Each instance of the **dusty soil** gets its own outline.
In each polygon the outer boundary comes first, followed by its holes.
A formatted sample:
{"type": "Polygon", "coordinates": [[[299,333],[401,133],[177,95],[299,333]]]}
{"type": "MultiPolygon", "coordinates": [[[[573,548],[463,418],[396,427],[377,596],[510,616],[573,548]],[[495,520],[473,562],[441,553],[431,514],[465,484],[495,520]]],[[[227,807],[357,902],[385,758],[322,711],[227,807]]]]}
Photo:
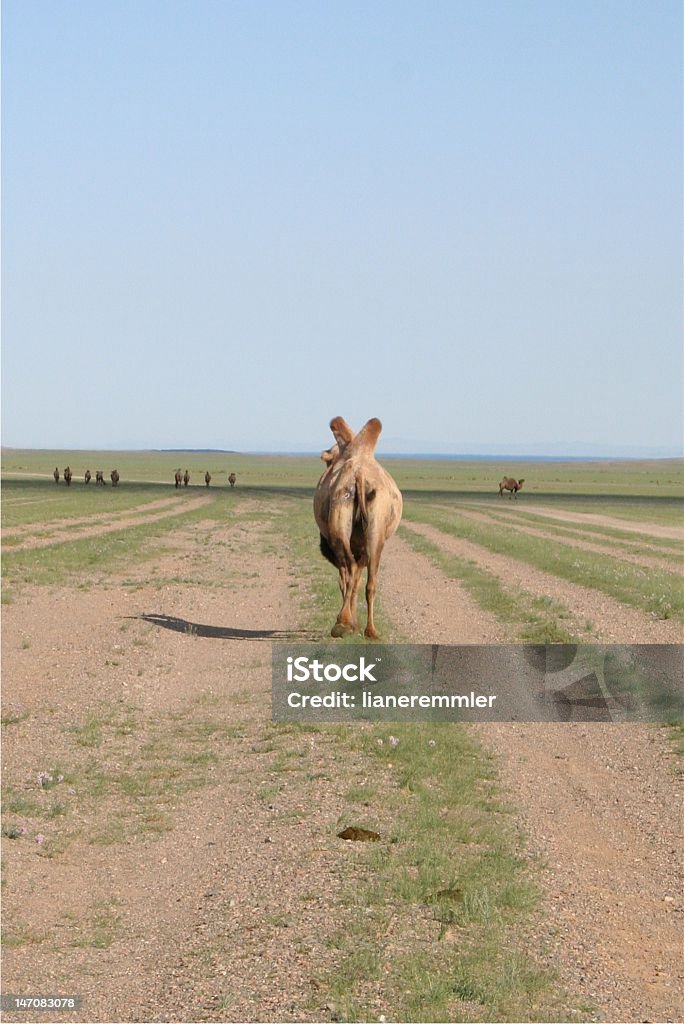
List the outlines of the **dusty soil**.
{"type": "MultiPolygon", "coordinates": [[[[270,644],[291,635],[307,639],[304,605],[308,590],[278,538],[277,517],[257,523],[192,523],[158,544],[158,558],[124,574],[81,581],[84,589],[24,587],[3,613],[4,715],[15,719],[2,730],[4,779],[26,800],[45,805],[42,813],[22,812],[28,834],[5,844],[4,930],[16,939],[5,952],[3,992],[81,994],[84,1009],[61,1020],[274,1021],[329,1019],[319,979],[336,961],[331,938],[345,920],[337,897],[340,880],[357,851],[335,837],[348,812],[344,792],[367,778],[368,764],[362,753],[340,755],[333,738],[323,734],[295,736],[270,724],[270,644]],[[63,771],[65,779],[45,792],[36,781],[38,771],[63,771]],[[57,801],[70,806],[68,815],[44,813],[57,801]],[[180,779],[171,769],[180,756],[186,769],[180,779]],[[137,782],[133,803],[122,791],[137,782]]],[[[482,742],[497,756],[500,774],[542,869],[543,909],[528,935],[537,956],[555,966],[571,1000],[592,1007],[571,1019],[618,1021],[676,1021],[684,1018],[681,936],[684,917],[680,774],[664,731],[634,725],[490,725],[477,728],[482,742]]],[[[386,549],[380,584],[382,606],[405,641],[489,643],[514,639],[499,622],[397,536],[386,549]]],[[[465,555],[531,592],[556,595],[580,618],[592,618],[603,639],[665,642],[682,639],[680,628],[422,526],[429,539],[465,555]]],[[[6,1020],[45,1019],[5,1013],[6,1020]]],[[[272,507],[252,505],[272,517],[272,507]]]]}
{"type": "MultiPolygon", "coordinates": [[[[114,579],[89,591],[26,588],[6,612],[4,624],[5,713],[21,719],[5,729],[3,764],[19,792],[34,800],[47,797],[36,783],[37,772],[62,768],[66,778],[48,794],[76,804],[77,822],[23,816],[28,836],[6,844],[5,929],[20,942],[5,953],[4,992],[80,993],[84,1009],[68,1020],[318,1020],[324,1012],[316,981],[335,960],[326,940],[343,922],[330,914],[344,863],[354,854],[336,837],[346,789],[368,770],[362,757],[348,756],[340,773],[334,742],[323,736],[306,737],[300,745],[270,724],[270,641],[297,634],[297,590],[284,555],[262,549],[272,540],[266,526],[221,528],[202,522],[175,535],[172,552],[161,552],[151,573],[128,571],[125,589],[114,579]],[[171,789],[164,805],[175,827],[131,817],[116,793],[89,795],[84,773],[94,753],[114,778],[123,764],[144,764],[156,753],[155,772],[164,772],[167,743],[180,755],[190,726],[199,734],[218,719],[227,736],[216,748],[217,759],[202,765],[199,795],[171,789]],[[103,742],[83,749],[82,763],[74,765],[73,729],[92,719],[109,719],[103,742]],[[130,732],[109,736],[126,719],[130,732]],[[178,584],[178,574],[188,571],[194,578],[178,584]],[[38,826],[46,841],[35,842],[38,826]]],[[[188,748],[188,764],[205,752],[204,742],[188,748]]]]}

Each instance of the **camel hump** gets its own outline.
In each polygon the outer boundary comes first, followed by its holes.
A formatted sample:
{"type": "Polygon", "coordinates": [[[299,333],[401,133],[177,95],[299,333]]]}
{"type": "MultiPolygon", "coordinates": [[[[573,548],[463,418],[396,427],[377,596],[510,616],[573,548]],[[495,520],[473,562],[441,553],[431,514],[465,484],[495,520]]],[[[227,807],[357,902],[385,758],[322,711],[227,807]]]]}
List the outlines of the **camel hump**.
{"type": "Polygon", "coordinates": [[[339,452],[342,453],[347,445],[353,440],[354,434],[348,423],[341,417],[334,417],[330,423],[330,428],[334,436],[338,446],[339,452]]]}
{"type": "Polygon", "coordinates": [[[382,422],[377,418],[371,418],[359,432],[354,439],[353,446],[354,451],[359,452],[363,451],[372,454],[375,448],[382,429],[382,422]]]}

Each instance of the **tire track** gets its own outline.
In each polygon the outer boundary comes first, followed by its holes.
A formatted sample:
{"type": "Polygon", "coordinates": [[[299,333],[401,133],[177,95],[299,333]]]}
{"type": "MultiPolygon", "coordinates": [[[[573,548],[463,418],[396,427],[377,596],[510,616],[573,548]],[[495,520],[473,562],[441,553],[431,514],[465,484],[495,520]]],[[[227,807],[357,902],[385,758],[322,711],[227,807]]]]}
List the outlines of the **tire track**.
{"type": "Polygon", "coordinates": [[[607,642],[624,643],[644,642],[658,643],[681,642],[684,632],[679,624],[671,620],[658,620],[644,612],[628,607],[606,594],[566,581],[537,569],[511,557],[493,553],[484,547],[443,532],[426,524],[404,521],[403,525],[408,529],[427,538],[449,552],[471,560],[493,573],[509,586],[517,586],[535,596],[552,598],[567,607],[578,621],[591,621],[595,626],[597,639],[607,642]]]}
{"type": "MultiPolygon", "coordinates": [[[[406,541],[396,534],[385,549],[381,570],[380,596],[383,609],[394,623],[401,621],[403,628],[409,627],[413,636],[418,638],[427,621],[434,617],[434,609],[439,608],[442,615],[438,639],[430,642],[453,643],[499,643],[513,640],[511,633],[494,615],[483,609],[460,582],[436,570],[428,558],[414,551],[406,541]]],[[[428,642],[416,638],[413,642],[428,642]]]]}
{"type": "Polygon", "coordinates": [[[208,495],[186,502],[180,507],[176,502],[174,507],[149,515],[131,517],[127,515],[104,525],[74,530],[59,532],[49,537],[39,538],[12,546],[8,554],[20,551],[34,550],[67,542],[74,542],[93,537],[100,536],[123,529],[148,524],[172,517],[179,516],[198,509],[212,502],[213,498],[208,495]]]}
{"type": "MultiPolygon", "coordinates": [[[[497,772],[525,833],[530,856],[538,860],[542,907],[523,938],[557,974],[571,1002],[591,1007],[572,1019],[623,1021],[676,1021],[684,1019],[684,965],[681,946],[681,915],[684,910],[684,846],[681,823],[681,797],[675,777],[677,762],[663,730],[640,724],[569,723],[490,723],[473,726],[485,746],[495,755],[497,772]]],[[[382,597],[397,626],[415,643],[490,642],[486,626],[479,633],[476,618],[467,641],[443,596],[446,588],[440,571],[395,537],[386,551],[387,574],[382,597]],[[411,603],[413,575],[417,578],[417,595],[432,595],[417,618],[411,603]],[[392,587],[400,587],[396,601],[388,592],[392,587]]],[[[546,587],[545,574],[525,571],[510,561],[428,527],[405,523],[407,527],[488,568],[505,569],[506,580],[530,585],[530,575],[546,587]]],[[[467,597],[456,591],[463,616],[468,617],[467,597]]]]}
{"type": "Polygon", "coordinates": [[[571,548],[608,555],[619,561],[633,564],[646,568],[652,568],[671,571],[673,565],[664,551],[660,556],[640,555],[628,550],[619,550],[607,543],[603,544],[582,538],[572,538],[544,532],[543,527],[529,526],[519,521],[508,521],[494,514],[462,508],[457,511],[466,518],[491,525],[500,525],[524,535],[545,540],[571,548]]]}
{"type": "Polygon", "coordinates": [[[177,505],[177,498],[168,498],[146,503],[141,503],[125,509],[96,511],[90,515],[41,521],[3,529],[3,538],[12,539],[37,533],[37,529],[44,530],[65,529],[69,527],[77,527],[112,522],[142,511],[152,511],[177,505]]]}
{"type": "Polygon", "coordinates": [[[534,505],[534,514],[539,513],[550,518],[573,523],[598,525],[631,532],[650,534],[655,537],[684,541],[684,527],[663,525],[650,522],[627,520],[596,513],[575,513],[534,505]]]}

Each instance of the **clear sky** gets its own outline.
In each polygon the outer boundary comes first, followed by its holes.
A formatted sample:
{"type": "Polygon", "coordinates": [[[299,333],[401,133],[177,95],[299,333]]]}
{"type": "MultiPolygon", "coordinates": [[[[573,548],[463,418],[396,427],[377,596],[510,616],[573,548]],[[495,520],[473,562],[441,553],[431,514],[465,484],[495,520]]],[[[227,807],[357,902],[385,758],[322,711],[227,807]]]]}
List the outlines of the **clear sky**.
{"type": "Polygon", "coordinates": [[[3,0],[3,443],[28,447],[210,447],[283,450],[328,446],[330,417],[342,414],[357,428],[372,415],[383,419],[385,450],[673,452],[682,440],[682,7],[679,0],[412,0],[310,0],[3,0]]]}

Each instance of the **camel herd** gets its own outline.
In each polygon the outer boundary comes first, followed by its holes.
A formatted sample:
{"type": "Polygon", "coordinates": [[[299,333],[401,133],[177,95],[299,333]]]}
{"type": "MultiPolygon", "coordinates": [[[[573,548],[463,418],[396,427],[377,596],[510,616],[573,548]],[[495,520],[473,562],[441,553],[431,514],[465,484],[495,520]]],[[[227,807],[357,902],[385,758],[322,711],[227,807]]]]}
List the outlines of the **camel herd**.
{"type": "MultiPolygon", "coordinates": [[[[55,467],[53,474],[54,481],[58,485],[62,475],[66,485],[70,487],[73,477],[72,469],[68,465],[60,475],[59,467],[55,467]]],[[[190,481],[190,473],[187,469],[183,472],[179,469],[174,473],[175,487],[179,488],[183,485],[187,487],[190,481]]],[[[97,470],[95,477],[96,485],[106,486],[103,470],[97,470]]],[[[110,474],[112,486],[118,486],[120,479],[119,471],[115,468],[110,474]]],[[[235,487],[237,480],[236,474],[232,471],[227,478],[231,488],[235,487]]],[[[92,479],[91,470],[87,469],[84,475],[84,484],[89,485],[92,479]]],[[[210,486],[212,475],[207,471],[204,477],[206,487],[210,486]]]]}
{"type": "MultiPolygon", "coordinates": [[[[73,473],[69,465],[63,471],[64,483],[70,487],[73,477],[73,473]]],[[[114,469],[109,476],[114,487],[118,486],[120,478],[118,470],[114,469]]],[[[100,485],[105,486],[104,471],[96,470],[96,485],[100,485]]],[[[92,476],[91,471],[87,469],[84,475],[84,482],[86,486],[91,482],[92,476]]],[[[56,484],[58,484],[60,479],[60,472],[57,466],[52,475],[56,484]]]]}
{"type": "MultiPolygon", "coordinates": [[[[180,469],[176,469],[174,476],[175,489],[179,489],[182,485],[186,487],[189,485],[191,477],[189,470],[187,468],[183,473],[180,469]]],[[[210,487],[212,476],[210,472],[206,470],[204,477],[205,486],[210,487]]],[[[228,477],[231,488],[235,486],[237,479],[235,472],[231,472],[228,477]]]]}

